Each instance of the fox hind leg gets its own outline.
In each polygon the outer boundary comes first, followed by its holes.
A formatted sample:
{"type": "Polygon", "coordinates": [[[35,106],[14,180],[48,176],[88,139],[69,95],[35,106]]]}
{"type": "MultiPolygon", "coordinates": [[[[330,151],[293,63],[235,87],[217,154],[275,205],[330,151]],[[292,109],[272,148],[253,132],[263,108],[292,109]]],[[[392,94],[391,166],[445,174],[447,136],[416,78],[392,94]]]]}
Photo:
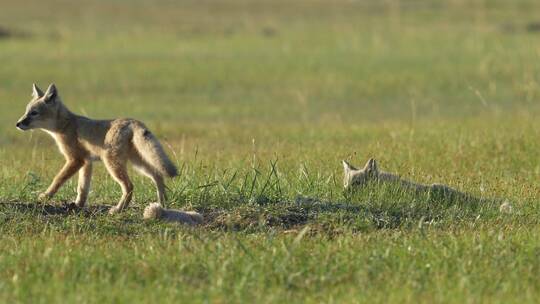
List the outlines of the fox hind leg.
{"type": "Polygon", "coordinates": [[[110,209],[109,213],[113,214],[123,210],[128,206],[131,201],[134,187],[128,175],[127,171],[125,158],[117,157],[111,155],[107,155],[103,160],[107,170],[115,180],[121,186],[122,190],[122,196],[120,200],[116,206],[110,209]]]}
{"type": "Polygon", "coordinates": [[[157,172],[152,167],[139,157],[132,157],[133,166],[134,164],[135,169],[152,180],[157,190],[157,196],[159,204],[164,207],[165,202],[166,198],[165,189],[165,185],[163,176],[157,172]]]}

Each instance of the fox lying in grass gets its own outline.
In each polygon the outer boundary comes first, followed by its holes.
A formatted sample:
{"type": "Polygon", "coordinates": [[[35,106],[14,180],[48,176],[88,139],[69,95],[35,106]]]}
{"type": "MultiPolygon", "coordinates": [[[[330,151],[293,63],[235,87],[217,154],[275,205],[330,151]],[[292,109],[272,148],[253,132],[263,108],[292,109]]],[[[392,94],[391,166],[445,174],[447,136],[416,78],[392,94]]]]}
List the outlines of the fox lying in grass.
{"type": "Polygon", "coordinates": [[[156,186],[158,203],[161,207],[165,202],[165,189],[164,178],[178,176],[177,169],[167,155],[157,139],[142,122],[132,119],[95,120],[72,113],[62,102],[55,85],[51,84],[44,94],[34,83],[32,93],[32,100],[28,103],[25,113],[16,124],[17,128],[24,131],[32,129],[42,129],[53,137],[66,160],[65,164],[46,191],[39,195],[40,200],[52,198],[62,185],[77,172],[79,172],[76,203],[77,207],[83,207],[86,203],[90,187],[93,160],[102,160],[108,172],[122,188],[122,196],[117,205],[109,210],[110,215],[119,212],[126,208],[132,199],[133,185],[128,175],[127,162],[130,161],[137,170],[151,179],[156,186]]]}
{"type": "Polygon", "coordinates": [[[470,199],[473,197],[468,194],[459,191],[443,184],[435,184],[427,185],[414,182],[404,179],[395,174],[382,171],[379,170],[376,159],[370,158],[362,169],[357,169],[344,160],[342,161],[344,170],[344,189],[357,189],[370,182],[374,182],[393,183],[405,189],[408,189],[420,193],[437,194],[448,198],[448,197],[460,199],[470,199]]]}

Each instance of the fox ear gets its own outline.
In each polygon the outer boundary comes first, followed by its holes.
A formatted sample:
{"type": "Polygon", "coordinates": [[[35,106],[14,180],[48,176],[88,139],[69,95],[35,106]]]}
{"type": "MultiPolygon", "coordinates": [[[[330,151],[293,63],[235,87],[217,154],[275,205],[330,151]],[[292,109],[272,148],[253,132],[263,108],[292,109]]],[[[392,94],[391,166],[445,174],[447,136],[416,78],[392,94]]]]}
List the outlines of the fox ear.
{"type": "Polygon", "coordinates": [[[370,158],[367,162],[364,168],[364,170],[368,172],[372,172],[377,173],[378,171],[378,166],[376,160],[372,158],[370,158]]]}
{"type": "Polygon", "coordinates": [[[345,172],[348,172],[354,170],[358,170],[347,162],[348,161],[342,160],[342,161],[343,167],[345,172]]]}
{"type": "Polygon", "coordinates": [[[55,101],[58,94],[57,95],[57,90],[55,85],[54,84],[50,84],[44,95],[44,98],[45,102],[50,103],[48,102],[53,102],[55,101]]]}
{"type": "Polygon", "coordinates": [[[32,86],[32,94],[31,96],[35,99],[42,97],[44,94],[42,90],[34,83],[32,86]]]}

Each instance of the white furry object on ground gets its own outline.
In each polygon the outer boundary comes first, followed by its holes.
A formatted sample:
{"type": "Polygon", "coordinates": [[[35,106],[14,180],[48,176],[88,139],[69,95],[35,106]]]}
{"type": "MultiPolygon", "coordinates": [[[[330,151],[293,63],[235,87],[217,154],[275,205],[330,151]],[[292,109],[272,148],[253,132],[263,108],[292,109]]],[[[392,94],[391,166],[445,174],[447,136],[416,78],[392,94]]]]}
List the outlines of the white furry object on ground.
{"type": "Polygon", "coordinates": [[[144,220],[153,219],[163,220],[171,222],[176,222],[189,225],[197,225],[203,223],[203,217],[201,214],[194,211],[182,211],[178,210],[166,209],[158,203],[153,203],[146,207],[143,214],[144,220]]]}
{"type": "Polygon", "coordinates": [[[513,213],[513,206],[509,201],[505,201],[500,205],[499,210],[502,213],[509,214],[513,213]]]}

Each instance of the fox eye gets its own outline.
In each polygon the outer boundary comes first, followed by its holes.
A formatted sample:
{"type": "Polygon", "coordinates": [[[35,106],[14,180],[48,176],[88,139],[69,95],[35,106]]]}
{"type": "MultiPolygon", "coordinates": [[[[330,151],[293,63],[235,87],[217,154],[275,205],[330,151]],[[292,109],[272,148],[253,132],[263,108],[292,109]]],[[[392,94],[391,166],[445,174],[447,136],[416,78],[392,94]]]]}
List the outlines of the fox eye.
{"type": "Polygon", "coordinates": [[[29,113],[31,117],[32,116],[37,116],[39,113],[36,111],[34,110],[29,113]]]}

